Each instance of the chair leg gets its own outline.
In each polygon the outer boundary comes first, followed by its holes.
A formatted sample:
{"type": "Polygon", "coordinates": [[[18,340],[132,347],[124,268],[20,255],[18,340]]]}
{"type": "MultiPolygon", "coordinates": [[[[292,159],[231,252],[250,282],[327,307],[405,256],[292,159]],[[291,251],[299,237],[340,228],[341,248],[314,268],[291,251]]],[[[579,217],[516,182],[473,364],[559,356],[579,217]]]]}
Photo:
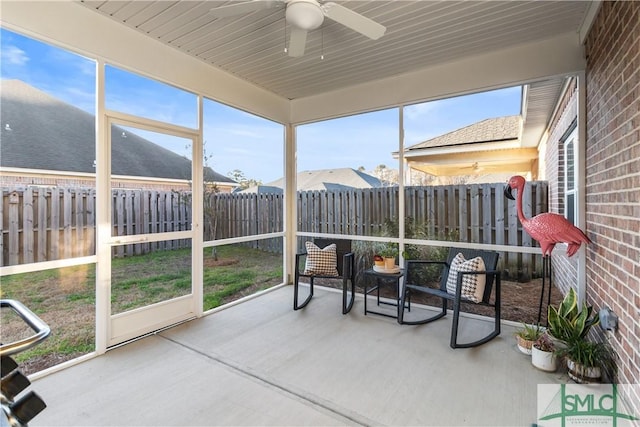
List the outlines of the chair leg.
{"type": "Polygon", "coordinates": [[[294,310],[298,310],[304,308],[311,300],[313,296],[314,292],[314,284],[313,277],[310,278],[309,294],[305,300],[300,304],[298,303],[299,287],[299,278],[297,273],[295,277],[294,288],[294,310]]]}
{"type": "Polygon", "coordinates": [[[355,284],[354,280],[345,278],[343,280],[343,303],[342,314],[346,314],[350,312],[354,304],[355,298],[355,284]],[[351,285],[351,295],[350,300],[348,297],[348,281],[351,285]]]}
{"type": "MultiPolygon", "coordinates": [[[[404,324],[404,317],[405,301],[408,295],[408,291],[406,286],[403,286],[402,289],[400,301],[399,303],[400,305],[398,313],[398,318],[397,320],[399,324],[404,324]]],[[[365,301],[366,299],[366,291],[365,293],[365,301]]]]}
{"type": "Polygon", "coordinates": [[[452,326],[450,343],[450,347],[454,349],[458,347],[457,341],[458,327],[459,323],[460,307],[460,302],[458,298],[453,301],[453,313],[452,326]]]}
{"type": "Polygon", "coordinates": [[[501,325],[500,321],[501,315],[501,281],[500,274],[497,272],[495,279],[495,287],[494,285],[495,296],[494,311],[495,309],[494,324],[494,330],[484,337],[476,341],[462,344],[457,342],[458,329],[460,309],[460,301],[454,301],[454,315],[452,327],[450,344],[451,348],[468,348],[478,346],[487,342],[499,335],[501,332],[501,325]]]}
{"type": "MultiPolygon", "coordinates": [[[[446,316],[447,312],[447,300],[442,297],[442,311],[436,315],[423,319],[415,321],[405,321],[404,318],[405,304],[408,298],[410,303],[411,294],[411,290],[416,291],[420,291],[419,287],[414,287],[410,289],[405,285],[402,292],[402,297],[400,303],[402,307],[399,311],[398,322],[399,324],[412,325],[417,325],[422,324],[429,323],[436,320],[446,316]]],[[[410,306],[409,309],[410,312],[410,306]]]]}

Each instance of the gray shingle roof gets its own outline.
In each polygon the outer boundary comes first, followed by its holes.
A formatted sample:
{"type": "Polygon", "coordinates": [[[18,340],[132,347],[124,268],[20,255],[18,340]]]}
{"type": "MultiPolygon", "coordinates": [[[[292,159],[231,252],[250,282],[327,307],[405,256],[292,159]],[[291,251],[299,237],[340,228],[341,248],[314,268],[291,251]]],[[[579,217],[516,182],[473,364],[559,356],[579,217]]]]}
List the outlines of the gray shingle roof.
{"type": "MultiPolygon", "coordinates": [[[[93,173],[95,156],[95,119],[93,115],[53,97],[19,80],[2,80],[0,95],[1,140],[0,166],[7,167],[93,173]]],[[[176,179],[191,179],[191,161],[127,130],[127,138],[122,138],[123,128],[112,126],[112,173],[118,175],[137,176],[176,179]]],[[[208,181],[236,183],[231,179],[208,168],[204,173],[208,181]]]]}
{"type": "Polygon", "coordinates": [[[415,150],[425,148],[430,148],[496,141],[503,141],[517,139],[520,137],[522,120],[520,115],[509,116],[487,119],[419,143],[409,147],[407,147],[407,151],[415,150]]]}
{"type": "MultiPolygon", "coordinates": [[[[299,191],[322,190],[342,190],[352,188],[375,188],[384,186],[378,178],[360,171],[350,168],[338,168],[336,169],[328,169],[308,171],[302,171],[297,174],[297,187],[299,191]]],[[[283,188],[283,177],[277,180],[266,184],[264,186],[283,188]]],[[[257,191],[253,187],[244,191],[257,191]]]]}

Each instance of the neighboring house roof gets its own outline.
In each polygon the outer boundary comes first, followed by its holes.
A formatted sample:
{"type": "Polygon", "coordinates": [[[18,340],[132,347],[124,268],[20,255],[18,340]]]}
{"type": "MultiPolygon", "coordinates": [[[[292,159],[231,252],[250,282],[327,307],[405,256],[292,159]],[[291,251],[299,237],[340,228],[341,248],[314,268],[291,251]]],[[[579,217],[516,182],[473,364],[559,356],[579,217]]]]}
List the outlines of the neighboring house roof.
{"type": "MultiPolygon", "coordinates": [[[[537,167],[538,152],[536,147],[522,147],[522,117],[518,115],[487,119],[427,140],[406,148],[404,156],[409,168],[427,173],[436,176],[497,176],[494,174],[523,173],[529,173],[537,167]]],[[[398,156],[397,151],[394,156],[398,156]]]]}
{"type": "MultiPolygon", "coordinates": [[[[378,178],[363,172],[350,168],[340,168],[336,169],[330,169],[307,171],[302,171],[297,174],[297,191],[330,190],[341,190],[355,188],[374,188],[383,187],[383,183],[378,178]]],[[[262,193],[271,192],[275,189],[282,191],[284,179],[280,179],[264,185],[253,187],[243,190],[243,192],[257,192],[262,193]]]]}
{"type": "MultiPolygon", "coordinates": [[[[95,172],[94,163],[95,157],[95,116],[53,97],[19,80],[2,80],[2,90],[0,94],[0,109],[2,140],[0,165],[5,167],[91,173],[95,172]]],[[[117,126],[112,126],[112,174],[120,175],[176,179],[191,179],[191,161],[144,138],[117,126]],[[122,137],[124,131],[127,137],[122,137]]],[[[206,167],[205,178],[209,181],[237,184],[233,180],[206,167]]]]}
{"type": "Polygon", "coordinates": [[[441,147],[493,141],[498,141],[517,140],[520,136],[522,119],[520,115],[510,116],[486,119],[481,121],[408,147],[407,151],[425,148],[441,147]]]}
{"type": "Polygon", "coordinates": [[[259,185],[257,186],[253,186],[242,190],[236,189],[235,192],[249,193],[268,194],[281,194],[284,190],[280,187],[268,185],[259,185]]]}

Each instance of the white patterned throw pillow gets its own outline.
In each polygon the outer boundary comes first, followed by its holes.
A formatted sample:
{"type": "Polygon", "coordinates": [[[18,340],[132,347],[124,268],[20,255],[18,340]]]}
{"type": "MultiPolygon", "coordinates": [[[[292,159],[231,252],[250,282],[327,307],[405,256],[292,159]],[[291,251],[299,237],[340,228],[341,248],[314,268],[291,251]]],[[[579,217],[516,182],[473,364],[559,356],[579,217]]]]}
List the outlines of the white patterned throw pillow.
{"type": "Polygon", "coordinates": [[[307,254],[305,265],[305,269],[303,274],[308,275],[339,276],[337,269],[337,259],[336,244],[331,244],[322,249],[321,249],[312,242],[307,242],[305,243],[307,254]]]}
{"type": "MultiPolygon", "coordinates": [[[[458,272],[485,271],[485,265],[482,258],[478,257],[468,260],[465,259],[462,253],[458,253],[451,263],[446,287],[448,293],[455,294],[456,290],[458,272]]],[[[482,300],[486,282],[486,274],[467,274],[462,276],[462,290],[461,294],[462,298],[478,303],[482,300]]]]}

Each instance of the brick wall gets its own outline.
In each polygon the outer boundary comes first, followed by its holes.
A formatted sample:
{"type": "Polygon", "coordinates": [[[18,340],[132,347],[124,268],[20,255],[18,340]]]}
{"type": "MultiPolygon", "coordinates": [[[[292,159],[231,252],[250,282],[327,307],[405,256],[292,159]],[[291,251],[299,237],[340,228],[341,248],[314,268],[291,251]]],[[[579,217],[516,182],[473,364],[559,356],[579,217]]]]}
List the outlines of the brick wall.
{"type": "MultiPolygon", "coordinates": [[[[588,235],[595,243],[587,247],[587,299],[596,307],[610,307],[619,317],[619,331],[609,336],[619,356],[619,383],[640,384],[640,78],[640,1],[603,2],[586,42],[587,67],[586,80],[587,94],[586,189],[586,214],[588,235]]],[[[637,385],[629,398],[635,406],[635,415],[640,414],[640,392],[637,385]]]]}

